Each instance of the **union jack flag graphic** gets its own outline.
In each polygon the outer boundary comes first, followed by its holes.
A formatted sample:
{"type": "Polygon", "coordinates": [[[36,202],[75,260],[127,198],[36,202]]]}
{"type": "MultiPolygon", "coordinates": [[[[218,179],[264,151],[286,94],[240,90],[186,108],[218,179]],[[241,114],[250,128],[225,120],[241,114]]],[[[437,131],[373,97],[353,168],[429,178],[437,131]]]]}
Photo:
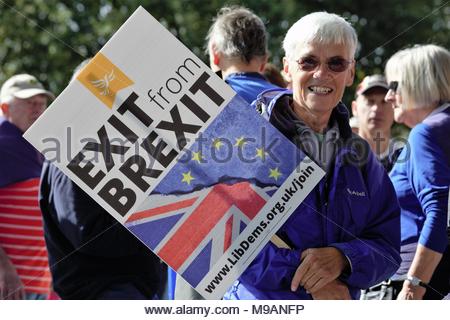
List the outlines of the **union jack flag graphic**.
{"type": "Polygon", "coordinates": [[[266,188],[266,191],[247,182],[242,182],[231,185],[219,184],[197,192],[181,196],[168,196],[154,195],[149,198],[142,207],[143,210],[131,215],[126,224],[129,229],[153,250],[161,258],[193,285],[197,284],[229,247],[234,239],[239,235],[256,215],[270,197],[273,188],[266,188]]]}

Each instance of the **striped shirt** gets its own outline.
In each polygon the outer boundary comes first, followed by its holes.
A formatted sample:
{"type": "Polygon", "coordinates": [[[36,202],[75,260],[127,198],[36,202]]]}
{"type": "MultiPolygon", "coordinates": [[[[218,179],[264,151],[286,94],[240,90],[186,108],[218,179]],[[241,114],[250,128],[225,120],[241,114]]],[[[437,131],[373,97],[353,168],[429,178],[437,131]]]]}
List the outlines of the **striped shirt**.
{"type": "Polygon", "coordinates": [[[39,178],[35,178],[8,185],[4,187],[0,188],[0,245],[14,266],[25,288],[25,293],[30,293],[49,294],[51,286],[51,278],[48,261],[47,252],[45,244],[42,217],[38,202],[39,178]]]}

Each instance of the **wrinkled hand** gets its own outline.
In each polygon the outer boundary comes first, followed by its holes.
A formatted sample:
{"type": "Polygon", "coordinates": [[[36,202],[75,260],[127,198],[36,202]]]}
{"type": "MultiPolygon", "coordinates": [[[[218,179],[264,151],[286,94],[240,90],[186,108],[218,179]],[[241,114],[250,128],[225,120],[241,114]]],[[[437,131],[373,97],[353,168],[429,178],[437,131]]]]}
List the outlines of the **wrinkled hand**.
{"type": "Polygon", "coordinates": [[[402,289],[398,295],[396,300],[422,300],[424,295],[427,289],[419,286],[414,286],[410,285],[408,281],[405,281],[402,289]]]}
{"type": "Polygon", "coordinates": [[[351,300],[351,298],[347,285],[337,279],[330,282],[322,288],[311,294],[314,300],[351,300]]]}
{"type": "Polygon", "coordinates": [[[0,263],[0,300],[13,300],[24,299],[25,294],[23,285],[13,265],[8,261],[3,261],[3,263],[0,263]]]}
{"type": "Polygon", "coordinates": [[[301,263],[295,273],[291,283],[291,290],[296,291],[299,285],[305,288],[311,294],[316,292],[332,281],[338,278],[344,269],[348,264],[348,262],[344,255],[337,249],[333,247],[320,248],[308,249],[303,252],[301,256],[301,263]]]}

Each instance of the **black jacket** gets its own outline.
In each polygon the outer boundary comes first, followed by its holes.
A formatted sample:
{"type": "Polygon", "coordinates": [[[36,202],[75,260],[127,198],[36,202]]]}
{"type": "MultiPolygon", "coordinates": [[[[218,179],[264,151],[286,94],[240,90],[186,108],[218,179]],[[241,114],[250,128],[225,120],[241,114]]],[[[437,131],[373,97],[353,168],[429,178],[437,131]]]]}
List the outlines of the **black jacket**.
{"type": "Polygon", "coordinates": [[[40,206],[43,213],[45,237],[53,281],[54,289],[62,299],[95,299],[111,285],[128,283],[133,284],[147,297],[151,298],[160,290],[163,279],[164,267],[156,256],[87,194],[82,190],[63,173],[53,165],[45,163],[42,173],[40,191],[40,206]]]}

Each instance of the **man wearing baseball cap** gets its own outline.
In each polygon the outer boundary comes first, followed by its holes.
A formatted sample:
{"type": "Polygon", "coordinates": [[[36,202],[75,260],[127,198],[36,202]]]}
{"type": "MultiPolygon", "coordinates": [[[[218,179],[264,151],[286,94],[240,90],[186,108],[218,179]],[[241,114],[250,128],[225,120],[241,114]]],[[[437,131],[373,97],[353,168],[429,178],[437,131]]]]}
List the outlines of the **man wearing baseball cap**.
{"type": "Polygon", "coordinates": [[[20,75],[15,75],[8,79],[3,85],[0,92],[0,98],[1,108],[4,118],[23,132],[25,132],[43,112],[47,105],[48,99],[54,99],[54,95],[49,91],[45,90],[43,86],[34,76],[26,74],[18,74],[20,75]]]}
{"type": "Polygon", "coordinates": [[[390,171],[398,153],[395,147],[390,145],[391,141],[391,129],[394,119],[394,113],[392,107],[384,98],[388,90],[388,85],[385,79],[382,75],[375,74],[366,76],[361,83],[357,86],[355,99],[352,103],[352,112],[358,123],[358,134],[369,143],[371,148],[388,172],[390,171]]]}
{"type": "Polygon", "coordinates": [[[34,76],[26,74],[20,74],[12,77],[5,82],[1,88],[0,95],[0,105],[3,115],[0,119],[0,265],[0,299],[41,299],[47,297],[51,287],[51,279],[43,233],[42,218],[38,202],[38,188],[43,159],[37,150],[22,137],[23,133],[33,124],[44,111],[50,99],[54,99],[54,95],[44,87],[34,76]]]}

